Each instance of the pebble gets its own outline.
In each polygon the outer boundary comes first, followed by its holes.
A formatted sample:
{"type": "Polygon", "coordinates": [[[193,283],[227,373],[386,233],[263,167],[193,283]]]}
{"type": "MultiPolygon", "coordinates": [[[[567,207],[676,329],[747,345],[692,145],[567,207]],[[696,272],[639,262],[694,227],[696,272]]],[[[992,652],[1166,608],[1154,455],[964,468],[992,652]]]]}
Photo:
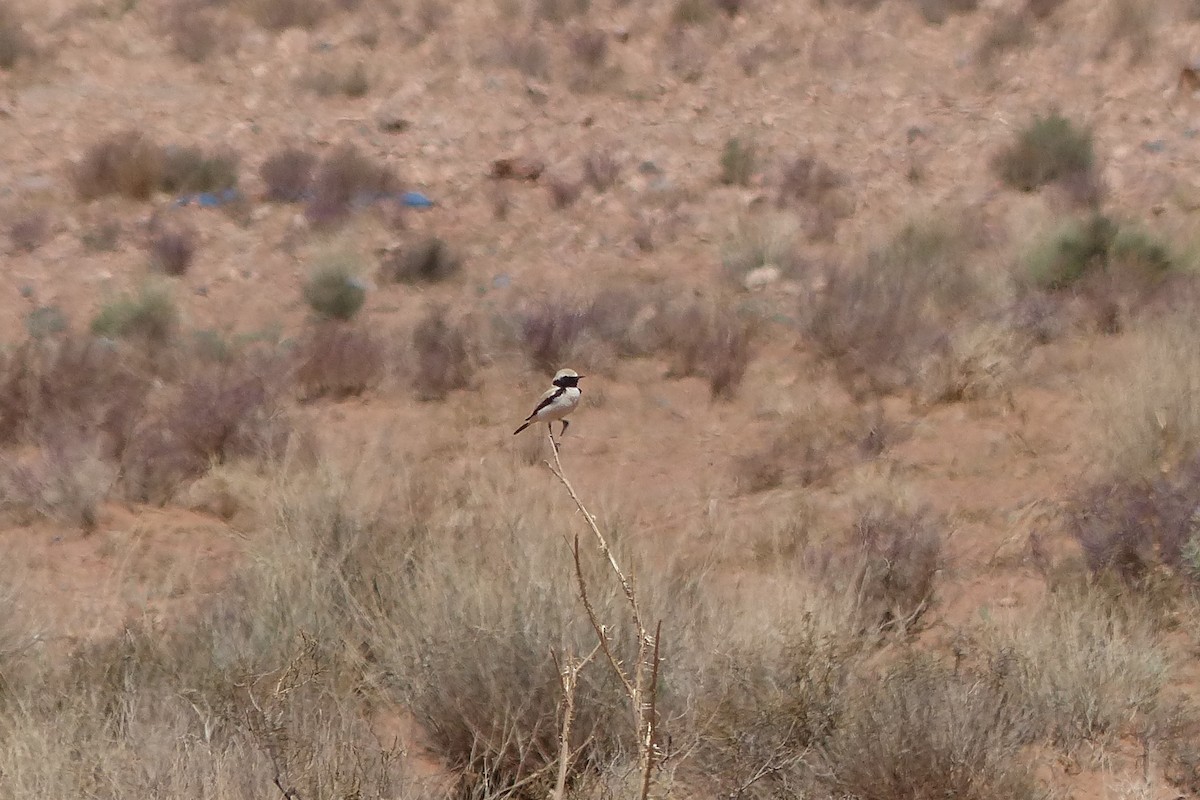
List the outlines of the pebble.
{"type": "Polygon", "coordinates": [[[782,275],[780,269],[773,265],[764,265],[748,272],[743,279],[743,285],[749,291],[755,291],[763,289],[770,285],[779,281],[782,275]]]}

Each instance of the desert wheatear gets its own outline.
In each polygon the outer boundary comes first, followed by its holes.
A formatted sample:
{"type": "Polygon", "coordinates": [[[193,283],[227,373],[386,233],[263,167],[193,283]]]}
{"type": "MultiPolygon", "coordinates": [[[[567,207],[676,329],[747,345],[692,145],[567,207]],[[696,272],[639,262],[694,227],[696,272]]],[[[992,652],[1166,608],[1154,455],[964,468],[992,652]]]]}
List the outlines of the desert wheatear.
{"type": "Polygon", "coordinates": [[[566,418],[577,406],[582,395],[577,383],[582,376],[570,369],[559,369],[553,380],[553,387],[544,393],[538,404],[522,425],[515,430],[513,435],[518,434],[532,424],[538,422],[547,422],[553,442],[553,431],[552,424],[555,420],[563,422],[560,437],[565,434],[569,422],[566,418]]]}

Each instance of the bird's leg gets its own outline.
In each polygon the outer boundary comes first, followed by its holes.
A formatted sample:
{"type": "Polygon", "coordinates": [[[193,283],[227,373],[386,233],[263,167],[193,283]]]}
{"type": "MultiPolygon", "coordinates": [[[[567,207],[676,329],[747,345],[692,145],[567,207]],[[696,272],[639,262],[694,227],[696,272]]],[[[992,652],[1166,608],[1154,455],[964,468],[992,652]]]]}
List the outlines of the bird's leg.
{"type": "Polygon", "coordinates": [[[565,435],[567,428],[569,424],[569,421],[563,418],[562,423],[562,429],[560,435],[560,439],[565,435]]]}

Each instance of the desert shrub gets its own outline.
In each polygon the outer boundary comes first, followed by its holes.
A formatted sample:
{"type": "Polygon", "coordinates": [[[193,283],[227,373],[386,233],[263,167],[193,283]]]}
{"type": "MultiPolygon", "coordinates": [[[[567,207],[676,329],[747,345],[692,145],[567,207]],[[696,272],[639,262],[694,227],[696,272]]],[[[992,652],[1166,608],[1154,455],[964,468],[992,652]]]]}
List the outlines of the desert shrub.
{"type": "Polygon", "coordinates": [[[582,180],[571,180],[558,176],[552,176],[545,183],[554,208],[561,210],[574,204],[581,196],[584,184],[582,180]]]}
{"type": "Polygon", "coordinates": [[[608,35],[603,29],[588,27],[573,33],[569,41],[569,49],[574,58],[586,69],[594,71],[603,67],[608,55],[608,35]]]}
{"type": "Polygon", "coordinates": [[[298,363],[295,378],[305,399],[324,397],[338,399],[361,395],[382,380],[384,369],[383,345],[365,328],[350,325],[335,319],[329,319],[314,326],[300,341],[296,354],[298,363]]]}
{"type": "Polygon", "coordinates": [[[468,335],[463,326],[450,321],[446,308],[434,305],[414,327],[412,339],[415,361],[413,383],[418,398],[422,400],[441,400],[452,391],[469,387],[474,371],[474,361],[468,335]]]}
{"type": "Polygon", "coordinates": [[[411,284],[439,282],[450,279],[460,272],[462,264],[461,259],[440,236],[429,236],[407,246],[402,246],[386,253],[381,260],[380,275],[383,282],[411,284]]]}
{"type": "Polygon", "coordinates": [[[180,276],[186,273],[194,258],[196,249],[196,232],[191,227],[177,226],[162,227],[152,233],[148,243],[151,269],[170,276],[180,276]]]}
{"type": "Polygon", "coordinates": [[[31,55],[33,51],[32,44],[24,30],[21,21],[10,7],[5,6],[0,9],[0,69],[8,70],[13,68],[21,58],[31,55]]]}
{"type": "Polygon", "coordinates": [[[589,331],[589,320],[586,306],[562,299],[541,303],[528,311],[520,318],[518,335],[520,346],[533,367],[542,372],[550,375],[574,360],[589,331]]]}
{"type": "Polygon", "coordinates": [[[325,0],[251,0],[249,7],[256,23],[268,30],[281,31],[290,28],[301,28],[310,29],[319,24],[329,11],[325,0]]]}
{"type": "Polygon", "coordinates": [[[203,474],[212,465],[243,457],[271,458],[282,454],[289,432],[288,422],[277,405],[278,385],[272,378],[277,366],[267,357],[246,355],[229,363],[200,365],[173,391],[173,397],[160,412],[148,418],[135,432],[122,457],[121,478],[126,495],[138,501],[164,503],[172,498],[180,485],[203,474]]]}
{"type": "Polygon", "coordinates": [[[664,311],[658,321],[660,345],[670,357],[671,363],[668,375],[672,377],[700,376],[708,380],[713,400],[728,400],[734,397],[754,356],[752,344],[758,325],[758,319],[750,312],[742,312],[722,304],[711,305],[697,302],[685,306],[664,311]]]}
{"type": "Polygon", "coordinates": [[[1084,742],[1102,746],[1126,734],[1156,708],[1168,675],[1166,656],[1156,630],[1155,614],[1142,603],[1126,598],[1115,598],[1100,590],[1068,588],[1050,595],[1033,615],[994,623],[984,633],[984,647],[993,661],[1003,664],[999,683],[1021,707],[1036,711],[1039,730],[1056,746],[1070,753],[1084,742]]]}
{"type": "Polygon", "coordinates": [[[946,21],[951,15],[973,12],[979,7],[979,0],[916,0],[918,9],[925,20],[930,24],[939,25],[946,21]]]}
{"type": "Polygon", "coordinates": [[[361,62],[349,67],[323,68],[309,72],[300,79],[300,84],[305,88],[324,97],[339,95],[354,98],[365,97],[370,88],[370,80],[365,67],[361,62]]]}
{"type": "Polygon", "coordinates": [[[1200,539],[1200,528],[1197,524],[1195,499],[1200,488],[1200,456],[1194,456],[1164,473],[1153,477],[1121,476],[1102,481],[1083,490],[1073,500],[1068,518],[1069,530],[1081,546],[1088,567],[1095,574],[1111,573],[1129,583],[1138,584],[1152,577],[1159,568],[1166,568],[1188,581],[1200,582],[1200,564],[1196,560],[1200,539]]]}
{"type": "Polygon", "coordinates": [[[141,417],[149,389],[146,379],[127,367],[116,348],[89,337],[68,336],[26,341],[0,358],[0,441],[7,443],[37,443],[77,431],[101,438],[107,452],[119,452],[124,446],[136,421],[141,417]]]}
{"type": "Polygon", "coordinates": [[[855,593],[859,597],[864,621],[870,626],[883,630],[908,630],[917,626],[934,599],[938,575],[942,567],[942,549],[945,538],[939,520],[925,508],[909,508],[890,497],[881,496],[867,500],[859,510],[852,530],[850,559],[853,566],[855,593]]]}
{"type": "Polygon", "coordinates": [[[320,264],[312,271],[303,289],[304,300],[320,318],[336,320],[349,320],[359,312],[366,299],[366,285],[359,276],[353,264],[341,259],[331,258],[320,264]]]}
{"type": "Polygon", "coordinates": [[[88,252],[113,252],[118,248],[122,229],[120,222],[114,219],[103,219],[80,234],[80,242],[88,252]]]}
{"type": "Polygon", "coordinates": [[[309,197],[306,204],[305,213],[309,223],[317,227],[328,228],[342,224],[356,207],[366,206],[393,195],[400,190],[400,182],[391,169],[363,155],[352,145],[346,144],[327,154],[316,167],[309,197]]]}
{"type": "Polygon", "coordinates": [[[175,194],[185,194],[207,192],[216,192],[237,187],[238,182],[238,171],[239,159],[237,155],[228,151],[206,154],[199,147],[169,146],[163,149],[160,185],[163,191],[175,194]]]}
{"type": "Polygon", "coordinates": [[[111,338],[137,339],[149,345],[162,345],[172,338],[177,326],[178,311],[170,295],[165,289],[148,285],[135,294],[124,294],[104,305],[92,322],[91,329],[94,334],[111,338]]]}
{"type": "Polygon", "coordinates": [[[1105,215],[1096,214],[1084,220],[1073,221],[1049,237],[1029,258],[1029,273],[1035,285],[1048,289],[1061,289],[1072,285],[1093,269],[1105,267],[1119,227],[1105,215]]]}
{"type": "Polygon", "coordinates": [[[85,201],[108,195],[116,194],[138,200],[148,199],[160,186],[164,175],[164,153],[161,147],[138,131],[127,131],[112,135],[91,146],[81,161],[74,166],[72,177],[75,189],[80,198],[85,201]]]}
{"type": "Polygon", "coordinates": [[[981,63],[990,64],[1000,55],[1027,45],[1032,41],[1031,16],[1024,10],[1002,13],[990,20],[976,48],[976,56],[981,63]]]}
{"type": "Polygon", "coordinates": [[[305,199],[311,185],[317,162],[316,156],[298,148],[286,147],[271,154],[263,163],[258,174],[266,188],[266,199],[272,202],[289,203],[297,203],[305,199]]]}
{"type": "Polygon", "coordinates": [[[719,182],[728,185],[745,186],[749,184],[757,169],[757,149],[754,143],[738,137],[728,139],[723,149],[719,160],[720,172],[719,182]]]}
{"type": "Polygon", "coordinates": [[[697,746],[684,771],[689,777],[723,797],[770,798],[787,796],[810,783],[809,755],[830,737],[842,722],[849,700],[847,690],[866,651],[867,641],[850,632],[847,619],[834,620],[828,610],[796,614],[793,618],[779,620],[777,630],[748,636],[744,634],[721,646],[716,658],[709,659],[697,677],[695,718],[697,746]]]}
{"type": "Polygon", "coordinates": [[[748,216],[738,220],[737,225],[721,251],[721,264],[724,276],[730,283],[740,288],[747,288],[747,279],[754,271],[764,267],[773,267],[779,271],[780,276],[792,276],[800,264],[798,251],[799,225],[795,217],[785,212],[748,216]]]}
{"type": "Polygon", "coordinates": [[[844,381],[856,391],[887,392],[914,384],[929,353],[948,329],[972,325],[1008,290],[994,276],[986,275],[974,262],[978,254],[964,227],[953,229],[940,224],[906,227],[885,246],[874,251],[859,265],[825,268],[824,285],[802,297],[801,327],[820,355],[833,361],[844,381]]]}
{"type": "Polygon", "coordinates": [[[1053,181],[1080,180],[1090,181],[1095,169],[1095,158],[1092,133],[1087,129],[1080,129],[1065,116],[1055,112],[1045,117],[1035,116],[1032,122],[1018,133],[1015,142],[999,153],[994,160],[993,167],[1001,178],[1009,185],[1022,191],[1031,191],[1053,181]]]}
{"type": "Polygon", "coordinates": [[[69,327],[69,322],[66,316],[57,305],[46,306],[42,305],[35,308],[26,315],[24,320],[26,331],[30,339],[37,340],[55,336],[66,332],[69,327]]]}
{"type": "Polygon", "coordinates": [[[804,212],[805,230],[810,239],[819,240],[832,239],[840,222],[852,213],[853,205],[845,190],[847,178],[841,173],[812,155],[802,155],[788,163],[780,176],[776,204],[780,208],[800,205],[804,212]]]}
{"type": "Polygon", "coordinates": [[[161,26],[175,53],[186,60],[196,64],[203,63],[219,48],[226,44],[224,37],[230,36],[231,30],[224,25],[213,8],[181,0],[175,0],[168,4],[164,10],[161,26]]]}
{"type": "Polygon", "coordinates": [[[583,160],[583,175],[586,182],[598,193],[603,193],[613,186],[620,174],[620,164],[612,153],[606,150],[593,150],[587,154],[583,160]]]}
{"type": "Polygon", "coordinates": [[[506,34],[498,40],[501,61],[507,66],[517,70],[528,77],[545,82],[550,79],[550,54],[544,42],[538,36],[531,34],[506,34]]]}
{"type": "Polygon", "coordinates": [[[1065,0],[1027,0],[1025,5],[1028,10],[1036,19],[1043,20],[1049,17],[1060,7],[1064,4],[1065,0]]]}
{"type": "Polygon", "coordinates": [[[1021,753],[1033,734],[1029,712],[1002,690],[972,676],[955,673],[926,657],[910,656],[888,670],[882,677],[860,680],[850,689],[849,707],[820,753],[819,779],[834,795],[871,800],[948,797],[982,800],[1032,800],[1043,795],[1033,779],[1032,766],[1021,753]]]}
{"type": "Polygon", "coordinates": [[[717,10],[717,6],[714,0],[676,0],[671,13],[671,20],[674,25],[683,27],[703,24],[709,21],[714,17],[717,10]]]}
{"type": "Polygon", "coordinates": [[[9,223],[8,233],[10,242],[15,250],[28,253],[37,250],[47,239],[50,233],[49,214],[43,209],[32,209],[17,214],[9,223]]]}
{"type": "Polygon", "coordinates": [[[99,507],[107,495],[115,476],[115,469],[104,460],[101,444],[78,430],[62,430],[47,434],[41,447],[28,458],[0,458],[0,511],[19,524],[26,525],[37,518],[54,520],[90,531],[96,524],[99,507]]]}

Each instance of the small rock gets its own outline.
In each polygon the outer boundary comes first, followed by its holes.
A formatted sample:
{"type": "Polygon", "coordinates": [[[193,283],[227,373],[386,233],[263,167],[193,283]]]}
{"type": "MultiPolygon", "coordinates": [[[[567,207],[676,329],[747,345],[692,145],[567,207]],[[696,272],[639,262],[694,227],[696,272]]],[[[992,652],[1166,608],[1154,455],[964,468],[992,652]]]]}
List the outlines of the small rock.
{"type": "Polygon", "coordinates": [[[764,265],[748,272],[743,279],[743,285],[749,291],[755,291],[763,289],[770,285],[779,281],[782,275],[781,271],[778,267],[771,265],[764,265]]]}

